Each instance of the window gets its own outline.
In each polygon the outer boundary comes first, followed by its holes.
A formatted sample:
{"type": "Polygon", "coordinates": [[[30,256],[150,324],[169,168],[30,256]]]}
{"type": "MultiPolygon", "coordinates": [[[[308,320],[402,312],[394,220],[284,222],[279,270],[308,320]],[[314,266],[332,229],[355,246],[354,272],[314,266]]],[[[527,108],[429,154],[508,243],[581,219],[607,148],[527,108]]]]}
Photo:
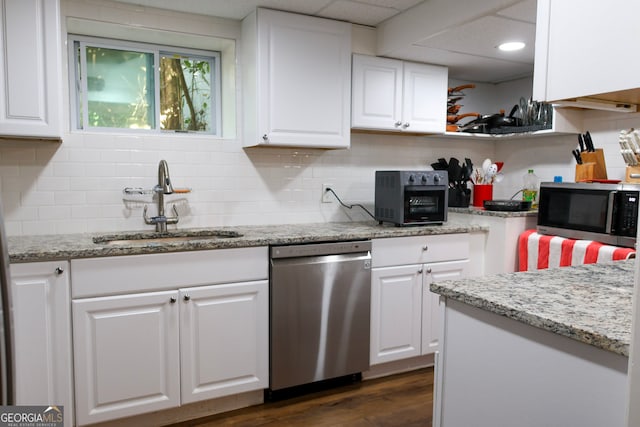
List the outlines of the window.
{"type": "Polygon", "coordinates": [[[73,60],[75,97],[74,128],[88,130],[128,130],[154,133],[167,132],[195,132],[221,136],[220,57],[219,52],[210,52],[171,48],[146,44],[72,36],[69,44],[73,46],[73,60]]]}

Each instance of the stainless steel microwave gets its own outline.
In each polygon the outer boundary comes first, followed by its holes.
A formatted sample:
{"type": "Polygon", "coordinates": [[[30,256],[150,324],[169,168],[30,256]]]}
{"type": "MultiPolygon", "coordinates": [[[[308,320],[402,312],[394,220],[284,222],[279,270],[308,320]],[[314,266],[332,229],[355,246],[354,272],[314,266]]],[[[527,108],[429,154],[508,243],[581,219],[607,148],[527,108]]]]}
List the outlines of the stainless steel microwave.
{"type": "Polygon", "coordinates": [[[447,220],[448,194],[448,171],[376,171],[375,178],[375,219],[381,223],[388,222],[398,225],[416,225],[441,224],[447,220]]]}
{"type": "Polygon", "coordinates": [[[557,183],[545,182],[540,185],[538,222],[537,231],[542,234],[556,235],[569,238],[592,240],[611,245],[629,247],[635,247],[636,239],[640,193],[640,185],[635,184],[579,183],[557,183]]]}

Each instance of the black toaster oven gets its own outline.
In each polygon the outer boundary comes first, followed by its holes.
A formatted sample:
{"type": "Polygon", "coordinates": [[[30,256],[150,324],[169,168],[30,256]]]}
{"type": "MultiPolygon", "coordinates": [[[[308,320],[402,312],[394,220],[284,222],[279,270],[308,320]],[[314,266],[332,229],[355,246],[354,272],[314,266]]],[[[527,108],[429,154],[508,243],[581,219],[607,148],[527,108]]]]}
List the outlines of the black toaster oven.
{"type": "Polygon", "coordinates": [[[387,222],[401,226],[412,225],[442,224],[447,221],[448,193],[448,175],[446,171],[375,171],[375,219],[381,223],[387,222]]]}

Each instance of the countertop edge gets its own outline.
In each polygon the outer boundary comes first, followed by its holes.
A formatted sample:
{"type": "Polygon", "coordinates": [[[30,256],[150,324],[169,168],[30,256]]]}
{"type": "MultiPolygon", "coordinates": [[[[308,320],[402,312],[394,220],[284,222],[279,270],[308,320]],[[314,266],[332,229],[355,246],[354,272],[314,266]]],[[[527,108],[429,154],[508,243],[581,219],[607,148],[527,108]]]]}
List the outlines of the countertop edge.
{"type": "MultiPolygon", "coordinates": [[[[147,243],[143,241],[134,244],[113,246],[93,243],[93,238],[107,234],[114,235],[119,233],[86,233],[59,235],[27,236],[14,236],[8,238],[10,262],[15,263],[64,260],[83,258],[153,254],[221,249],[228,249],[249,247],[353,240],[469,233],[476,232],[488,232],[488,226],[474,224],[458,221],[453,221],[440,225],[396,227],[391,225],[381,225],[372,221],[364,222],[326,223],[249,226],[233,226],[206,228],[195,228],[189,230],[222,230],[240,233],[240,237],[195,240],[179,242],[147,243]]],[[[132,231],[123,233],[149,233],[149,231],[132,231]]]]}
{"type": "Polygon", "coordinates": [[[439,286],[435,283],[430,284],[430,290],[443,296],[492,313],[518,321],[522,323],[585,343],[624,356],[629,356],[629,345],[624,343],[617,339],[605,336],[539,316],[510,308],[503,305],[494,303],[486,299],[472,296],[439,286]]]}

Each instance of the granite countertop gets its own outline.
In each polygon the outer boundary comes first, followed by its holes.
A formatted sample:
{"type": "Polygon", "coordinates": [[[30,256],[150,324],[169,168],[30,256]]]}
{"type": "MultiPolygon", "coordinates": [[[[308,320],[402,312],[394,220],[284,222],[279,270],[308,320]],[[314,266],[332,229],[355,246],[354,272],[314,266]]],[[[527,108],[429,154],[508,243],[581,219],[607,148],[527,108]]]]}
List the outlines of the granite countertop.
{"type": "Polygon", "coordinates": [[[379,225],[376,221],[360,222],[327,223],[251,226],[217,227],[210,229],[184,229],[170,232],[169,235],[178,235],[187,231],[192,234],[205,233],[214,230],[224,235],[238,233],[240,237],[228,237],[206,238],[184,241],[133,241],[111,245],[107,243],[94,243],[93,239],[106,237],[128,239],[142,235],[154,236],[153,230],[147,230],[134,232],[52,235],[8,237],[8,244],[10,262],[31,262],[51,260],[160,253],[199,250],[250,247],[258,246],[380,238],[463,233],[478,231],[485,232],[489,230],[486,226],[469,224],[467,220],[453,219],[441,225],[397,227],[389,224],[379,225]]]}
{"type": "Polygon", "coordinates": [[[520,211],[493,211],[487,210],[481,207],[470,206],[465,208],[459,207],[449,207],[448,210],[449,212],[475,215],[487,216],[491,216],[503,218],[530,217],[537,217],[538,213],[538,210],[520,211]]]}
{"type": "Polygon", "coordinates": [[[501,274],[455,281],[430,284],[431,291],[452,299],[546,330],[628,357],[631,338],[634,260],[615,262],[556,268],[536,271],[501,274]]]}

